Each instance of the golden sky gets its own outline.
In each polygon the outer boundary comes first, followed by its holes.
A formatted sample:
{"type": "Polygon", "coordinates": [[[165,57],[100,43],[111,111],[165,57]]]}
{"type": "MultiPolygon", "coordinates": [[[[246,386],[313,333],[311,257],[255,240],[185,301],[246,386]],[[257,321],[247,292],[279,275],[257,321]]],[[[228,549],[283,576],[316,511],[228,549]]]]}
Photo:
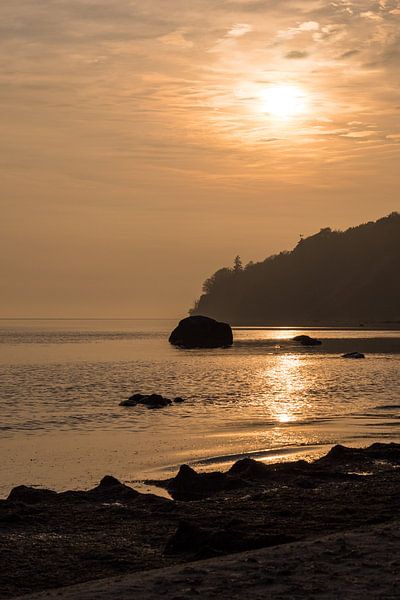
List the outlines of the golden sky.
{"type": "Polygon", "coordinates": [[[236,0],[16,0],[0,3],[1,201],[1,315],[6,316],[178,316],[184,314],[200,291],[202,281],[216,269],[230,263],[238,252],[244,261],[259,260],[276,251],[291,248],[300,237],[326,226],[343,228],[373,219],[398,209],[400,129],[400,1],[236,0]]]}

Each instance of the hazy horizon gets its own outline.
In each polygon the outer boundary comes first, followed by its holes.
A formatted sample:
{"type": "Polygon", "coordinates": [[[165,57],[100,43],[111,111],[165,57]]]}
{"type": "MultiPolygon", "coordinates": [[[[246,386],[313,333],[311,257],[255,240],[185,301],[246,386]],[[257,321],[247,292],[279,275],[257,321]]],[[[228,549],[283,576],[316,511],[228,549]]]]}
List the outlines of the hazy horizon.
{"type": "Polygon", "coordinates": [[[400,128],[399,49],[400,2],[396,0],[323,1],[319,0],[228,0],[110,1],[102,0],[18,0],[0,6],[1,28],[0,91],[2,129],[0,170],[2,181],[0,317],[7,318],[174,318],[185,316],[199,294],[204,280],[239,254],[244,262],[261,260],[274,253],[294,248],[299,238],[329,227],[340,230],[376,219],[398,209],[400,128]]]}

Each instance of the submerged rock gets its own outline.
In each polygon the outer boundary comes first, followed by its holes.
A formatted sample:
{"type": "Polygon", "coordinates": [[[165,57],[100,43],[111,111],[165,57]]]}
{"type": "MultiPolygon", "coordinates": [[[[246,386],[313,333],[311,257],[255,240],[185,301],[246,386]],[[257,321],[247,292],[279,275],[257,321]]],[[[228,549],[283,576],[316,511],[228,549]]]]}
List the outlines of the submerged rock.
{"type": "Polygon", "coordinates": [[[144,395],[137,393],[132,395],[129,399],[120,402],[120,406],[127,407],[131,407],[139,405],[144,405],[150,408],[160,408],[168,406],[172,404],[172,401],[168,398],[161,396],[163,395],[157,394],[144,395]]]}
{"type": "Polygon", "coordinates": [[[351,359],[364,359],[365,357],[366,356],[362,353],[358,352],[351,352],[343,355],[342,354],[342,358],[351,359]]]}
{"type": "Polygon", "coordinates": [[[220,322],[205,316],[191,316],[180,321],[178,325],[171,334],[168,341],[173,345],[184,348],[210,348],[227,347],[233,345],[233,337],[232,330],[229,324],[220,322]]]}
{"type": "Polygon", "coordinates": [[[307,335],[301,335],[293,337],[293,341],[300,342],[303,346],[315,346],[320,345],[323,343],[321,341],[311,337],[307,335]]]}

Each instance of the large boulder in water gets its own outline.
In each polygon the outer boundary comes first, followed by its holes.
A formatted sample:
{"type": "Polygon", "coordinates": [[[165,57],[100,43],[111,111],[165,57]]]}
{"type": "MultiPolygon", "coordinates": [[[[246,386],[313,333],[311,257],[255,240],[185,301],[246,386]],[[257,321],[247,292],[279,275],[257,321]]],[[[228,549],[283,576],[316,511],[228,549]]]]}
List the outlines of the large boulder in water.
{"type": "Polygon", "coordinates": [[[231,346],[233,342],[233,337],[232,330],[229,324],[220,322],[208,317],[202,316],[191,316],[180,321],[178,325],[171,334],[169,338],[169,342],[174,345],[184,348],[214,348],[231,346]]]}

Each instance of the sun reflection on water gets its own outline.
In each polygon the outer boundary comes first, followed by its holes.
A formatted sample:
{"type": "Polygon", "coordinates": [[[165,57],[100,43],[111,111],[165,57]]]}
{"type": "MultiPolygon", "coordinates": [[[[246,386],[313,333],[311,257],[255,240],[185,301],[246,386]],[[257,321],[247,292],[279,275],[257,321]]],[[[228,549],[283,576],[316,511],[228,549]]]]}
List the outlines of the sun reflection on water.
{"type": "Polygon", "coordinates": [[[294,420],[294,417],[291,415],[287,413],[280,413],[282,414],[277,414],[276,417],[277,421],[281,423],[288,423],[294,420]]]}
{"type": "Polygon", "coordinates": [[[304,412],[304,399],[305,383],[303,373],[303,361],[301,356],[293,354],[284,354],[276,357],[274,367],[264,374],[270,382],[273,389],[272,400],[269,407],[271,418],[279,423],[284,424],[298,420],[304,412]]]}

